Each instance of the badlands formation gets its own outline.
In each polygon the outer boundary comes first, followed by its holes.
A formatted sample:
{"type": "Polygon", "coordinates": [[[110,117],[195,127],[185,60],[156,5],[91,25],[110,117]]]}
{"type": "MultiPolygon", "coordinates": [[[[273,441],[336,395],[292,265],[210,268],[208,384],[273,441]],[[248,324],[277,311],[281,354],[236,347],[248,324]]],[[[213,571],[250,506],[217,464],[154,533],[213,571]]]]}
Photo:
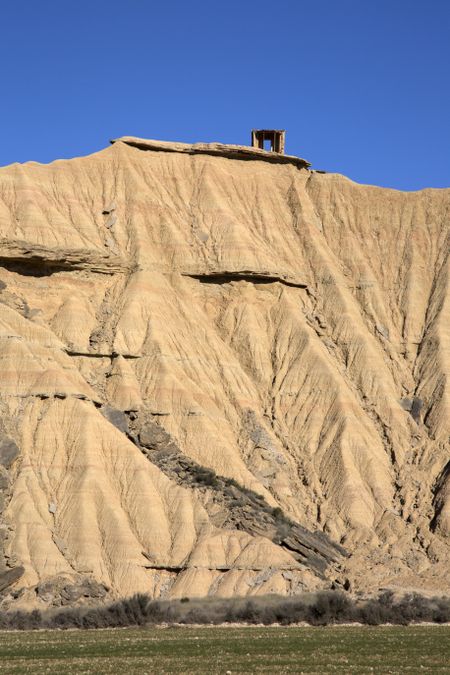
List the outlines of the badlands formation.
{"type": "Polygon", "coordinates": [[[450,190],[429,189],[412,193],[359,185],[340,175],[315,172],[302,160],[234,146],[166,144],[125,137],[92,156],[42,165],[33,162],[0,168],[0,599],[2,607],[96,602],[144,591],[154,597],[215,595],[294,594],[306,589],[342,587],[369,594],[388,587],[450,594],[450,261],[449,256],[450,190]]]}

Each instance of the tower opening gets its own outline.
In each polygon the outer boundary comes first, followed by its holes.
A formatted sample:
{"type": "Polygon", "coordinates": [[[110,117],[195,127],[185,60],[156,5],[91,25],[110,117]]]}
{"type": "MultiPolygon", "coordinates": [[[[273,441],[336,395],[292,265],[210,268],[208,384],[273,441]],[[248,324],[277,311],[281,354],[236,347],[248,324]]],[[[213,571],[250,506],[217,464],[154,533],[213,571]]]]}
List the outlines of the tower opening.
{"type": "Polygon", "coordinates": [[[252,131],[251,146],[264,150],[281,154],[284,154],[285,148],[285,130],[255,129],[252,131]]]}

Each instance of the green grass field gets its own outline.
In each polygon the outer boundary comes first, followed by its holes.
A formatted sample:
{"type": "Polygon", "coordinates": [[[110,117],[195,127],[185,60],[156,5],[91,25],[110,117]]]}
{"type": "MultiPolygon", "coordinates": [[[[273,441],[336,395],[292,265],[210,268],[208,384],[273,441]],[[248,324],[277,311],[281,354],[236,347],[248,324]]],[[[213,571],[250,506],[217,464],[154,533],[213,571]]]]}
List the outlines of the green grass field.
{"type": "Polygon", "coordinates": [[[450,626],[373,627],[337,626],[320,628],[302,627],[193,627],[52,631],[24,632],[0,632],[0,673],[39,675],[45,673],[72,674],[117,673],[121,675],[175,673],[310,673],[450,673],[450,626]]]}

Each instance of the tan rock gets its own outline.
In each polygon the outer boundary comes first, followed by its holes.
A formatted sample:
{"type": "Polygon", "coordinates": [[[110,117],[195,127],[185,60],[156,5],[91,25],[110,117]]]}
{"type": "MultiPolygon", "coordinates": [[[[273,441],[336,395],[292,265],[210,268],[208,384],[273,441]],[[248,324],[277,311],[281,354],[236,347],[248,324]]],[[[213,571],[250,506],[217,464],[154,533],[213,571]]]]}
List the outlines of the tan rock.
{"type": "Polygon", "coordinates": [[[275,163],[264,153],[219,145],[179,146],[126,138],[93,156],[43,165],[32,163],[0,168],[0,410],[5,433],[21,450],[10,471],[11,495],[2,517],[12,530],[4,552],[25,570],[13,587],[28,588],[62,577],[71,588],[86,578],[109,589],[109,597],[144,591],[157,596],[291,593],[348,576],[353,590],[371,590],[391,584],[449,592],[450,477],[448,472],[450,421],[449,189],[410,193],[359,185],[341,176],[311,172],[303,160],[275,163]],[[322,530],[344,545],[352,555],[322,581],[268,533],[249,534],[227,520],[219,495],[175,481],[153,462],[150,448],[144,455],[134,439],[110,423],[99,408],[106,405],[151,416],[191,460],[258,493],[308,530],[322,530]],[[421,402],[411,411],[404,400],[421,402]]]}

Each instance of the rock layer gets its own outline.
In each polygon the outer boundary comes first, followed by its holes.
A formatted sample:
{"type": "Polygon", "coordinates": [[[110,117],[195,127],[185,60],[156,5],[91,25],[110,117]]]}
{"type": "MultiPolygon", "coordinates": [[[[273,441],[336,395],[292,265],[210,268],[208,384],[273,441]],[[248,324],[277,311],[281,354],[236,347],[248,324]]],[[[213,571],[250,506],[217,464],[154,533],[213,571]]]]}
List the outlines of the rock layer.
{"type": "Polygon", "coordinates": [[[387,585],[450,592],[448,575],[450,522],[450,350],[449,235],[450,189],[409,193],[358,185],[341,176],[316,173],[299,164],[266,162],[264,157],[158,149],[118,142],[93,156],[44,164],[14,165],[0,169],[0,419],[7,448],[17,447],[0,476],[5,494],[2,504],[2,571],[18,569],[4,594],[4,603],[90,601],[144,591],[156,597],[284,593],[340,582],[367,593],[387,585]],[[157,427],[176,449],[176,462],[144,450],[139,420],[157,427]],[[322,569],[295,554],[295,531],[331,550],[322,569]],[[255,528],[256,502],[246,503],[245,494],[256,494],[293,529],[277,537],[271,520],[255,528]],[[237,491],[232,498],[186,479],[186,465],[211,472],[237,491]],[[179,459],[186,464],[176,476],[179,459]]]}

